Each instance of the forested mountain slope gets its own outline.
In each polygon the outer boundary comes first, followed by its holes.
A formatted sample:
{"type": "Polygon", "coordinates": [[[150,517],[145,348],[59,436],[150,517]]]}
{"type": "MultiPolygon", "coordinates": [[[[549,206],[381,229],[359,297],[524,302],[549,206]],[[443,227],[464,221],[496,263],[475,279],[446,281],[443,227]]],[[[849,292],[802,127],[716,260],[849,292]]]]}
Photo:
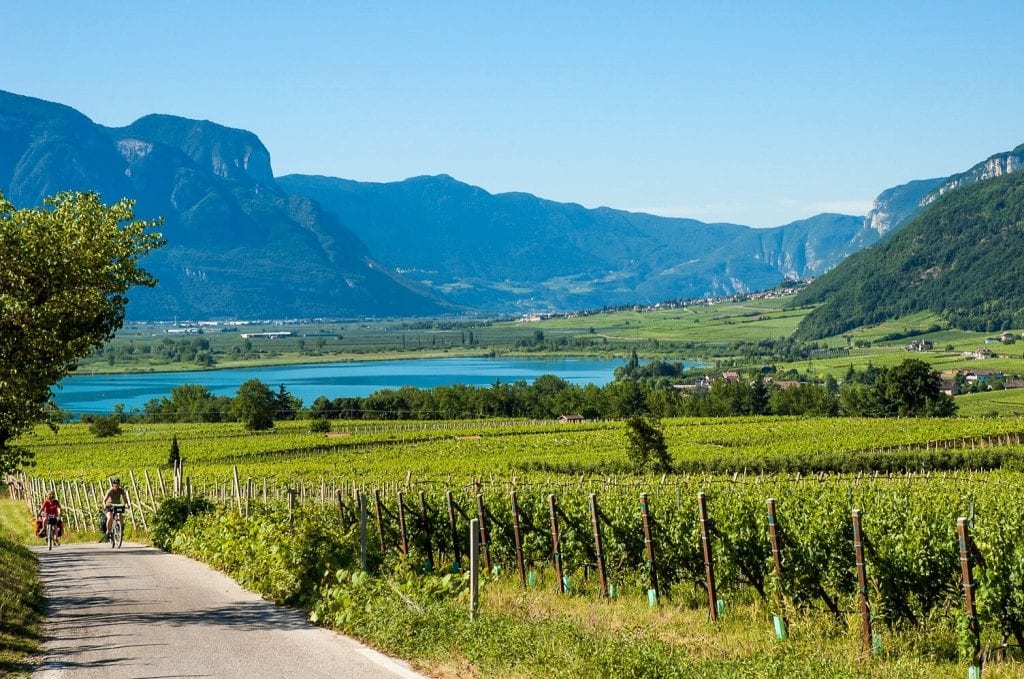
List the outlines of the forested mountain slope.
{"type": "Polygon", "coordinates": [[[955,327],[984,331],[1024,327],[1024,193],[1024,172],[1016,172],[946,191],[911,222],[880,244],[856,254],[806,288],[795,300],[796,304],[824,303],[803,321],[797,331],[798,337],[815,338],[838,334],[859,326],[872,324],[924,310],[939,313],[955,327]]]}

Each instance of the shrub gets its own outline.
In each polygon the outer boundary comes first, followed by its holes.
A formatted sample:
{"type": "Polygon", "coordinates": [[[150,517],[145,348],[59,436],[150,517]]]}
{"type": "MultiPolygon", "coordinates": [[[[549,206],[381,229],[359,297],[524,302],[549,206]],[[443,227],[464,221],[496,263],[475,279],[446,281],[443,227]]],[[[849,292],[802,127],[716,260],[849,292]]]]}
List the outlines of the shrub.
{"type": "Polygon", "coordinates": [[[175,536],[171,545],[174,551],[204,562],[228,574],[243,586],[259,593],[277,603],[311,606],[326,573],[353,568],[358,562],[358,542],[353,532],[341,533],[338,529],[336,514],[297,512],[294,527],[289,527],[288,514],[280,507],[253,507],[251,516],[243,516],[232,510],[222,510],[190,518],[175,536]]]}
{"type": "Polygon", "coordinates": [[[97,437],[108,437],[117,435],[121,433],[120,416],[116,415],[95,417],[90,424],[90,432],[97,437]]]}
{"type": "Polygon", "coordinates": [[[151,541],[153,545],[166,551],[170,549],[171,544],[178,531],[183,527],[190,515],[212,512],[216,506],[204,498],[195,498],[177,497],[164,499],[158,507],[152,519],[150,534],[151,541]]]}

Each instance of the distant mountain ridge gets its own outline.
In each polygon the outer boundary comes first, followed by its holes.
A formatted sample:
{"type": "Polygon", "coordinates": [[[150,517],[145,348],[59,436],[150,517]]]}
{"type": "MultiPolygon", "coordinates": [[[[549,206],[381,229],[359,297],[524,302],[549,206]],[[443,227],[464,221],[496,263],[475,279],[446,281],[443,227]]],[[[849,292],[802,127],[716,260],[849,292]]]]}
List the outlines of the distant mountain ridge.
{"type": "Polygon", "coordinates": [[[205,318],[214,317],[274,318],[355,315],[406,315],[443,312],[451,306],[405,280],[374,260],[362,242],[332,216],[310,200],[289,195],[275,183],[267,150],[254,134],[210,123],[162,115],[149,115],[124,128],[100,127],[72,108],[0,91],[0,188],[17,207],[37,206],[45,196],[64,190],[95,190],[110,202],[126,196],[137,200],[136,215],[141,218],[163,217],[167,245],[147,258],[143,265],[161,280],[157,288],[130,291],[129,317],[137,319],[205,318]]]}
{"type": "Polygon", "coordinates": [[[380,260],[453,302],[473,307],[504,310],[529,309],[572,309],[634,303],[653,303],[669,299],[727,295],[773,287],[787,278],[805,278],[825,272],[848,254],[846,247],[863,222],[861,217],[825,214],[773,229],[759,229],[733,224],[707,224],[691,219],[673,218],[545,200],[526,193],[493,194],[445,175],[416,177],[394,183],[370,183],[320,176],[290,175],[277,178],[288,192],[312,198],[348,224],[380,260]]]}

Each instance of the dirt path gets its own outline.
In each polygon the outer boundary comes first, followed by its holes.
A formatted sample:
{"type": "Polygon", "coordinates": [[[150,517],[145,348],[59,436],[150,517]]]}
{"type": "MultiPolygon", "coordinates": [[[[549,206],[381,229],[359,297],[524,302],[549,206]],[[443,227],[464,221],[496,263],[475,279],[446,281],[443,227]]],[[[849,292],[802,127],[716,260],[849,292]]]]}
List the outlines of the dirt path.
{"type": "Polygon", "coordinates": [[[352,640],[311,625],[301,613],[279,607],[239,587],[231,579],[189,559],[139,545],[126,544],[118,551],[105,544],[68,544],[49,551],[37,549],[48,610],[44,659],[34,677],[274,677],[421,677],[406,666],[352,640]]]}

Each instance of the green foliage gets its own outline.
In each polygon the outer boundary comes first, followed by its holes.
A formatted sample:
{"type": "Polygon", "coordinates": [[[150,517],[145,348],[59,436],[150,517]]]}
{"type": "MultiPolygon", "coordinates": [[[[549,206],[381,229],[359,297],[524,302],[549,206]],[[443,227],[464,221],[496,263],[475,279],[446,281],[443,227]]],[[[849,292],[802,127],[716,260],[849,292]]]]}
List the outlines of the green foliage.
{"type": "Polygon", "coordinates": [[[883,370],[873,387],[874,405],[878,412],[865,414],[876,414],[882,416],[950,416],[956,413],[956,407],[951,396],[942,393],[939,375],[933,370],[929,364],[917,359],[907,359],[895,367],[883,370]]]}
{"type": "Polygon", "coordinates": [[[4,535],[0,535],[0,676],[20,676],[29,672],[32,668],[27,658],[37,651],[41,639],[40,628],[43,618],[43,593],[36,571],[37,566],[36,559],[27,548],[4,535]]]}
{"type": "Polygon", "coordinates": [[[102,438],[115,436],[121,434],[121,421],[119,416],[115,415],[94,417],[89,424],[89,429],[92,434],[98,437],[102,438]]]}
{"type": "Polygon", "coordinates": [[[190,516],[211,512],[215,508],[213,504],[204,498],[171,497],[165,499],[160,503],[151,520],[150,527],[150,540],[154,547],[165,550],[169,550],[176,534],[184,525],[190,516]]]}
{"type": "Polygon", "coordinates": [[[330,432],[331,428],[330,422],[326,419],[322,418],[318,418],[311,421],[309,429],[311,433],[325,433],[330,432]]]}
{"type": "Polygon", "coordinates": [[[160,236],[150,230],[159,223],[133,220],[133,202],[125,199],[111,206],[103,205],[94,193],[63,193],[45,200],[42,208],[18,210],[0,194],[0,344],[0,471],[10,470],[16,463],[7,443],[34,422],[44,419],[52,385],[70,372],[79,360],[107,340],[122,323],[127,302],[126,293],[134,285],[153,286],[157,281],[139,266],[139,259],[163,243],[160,236]]]}
{"type": "Polygon", "coordinates": [[[215,397],[207,386],[196,384],[183,384],[173,388],[169,397],[163,397],[147,402],[144,408],[144,418],[151,422],[217,422],[233,419],[230,413],[232,401],[229,397],[215,397]]]}
{"type": "Polygon", "coordinates": [[[659,473],[665,473],[671,470],[671,458],[668,452],[668,447],[660,423],[652,419],[636,416],[626,421],[628,446],[627,455],[636,472],[641,473],[648,471],[659,473]]]}
{"type": "Polygon", "coordinates": [[[408,561],[402,560],[390,572],[373,577],[362,571],[341,569],[329,575],[328,581],[319,589],[310,617],[312,621],[327,625],[346,631],[369,627],[378,624],[380,616],[387,614],[387,602],[397,597],[404,601],[413,611],[424,614],[429,607],[435,607],[439,602],[452,601],[468,602],[469,573],[436,575],[417,573],[407,567],[408,561]]]}
{"type": "Polygon", "coordinates": [[[272,429],[274,425],[274,416],[278,402],[277,397],[269,387],[257,379],[251,379],[241,385],[232,402],[231,409],[234,416],[242,422],[247,430],[255,431],[272,429]]]}
{"type": "Polygon", "coordinates": [[[259,506],[248,516],[243,516],[232,510],[223,510],[191,516],[170,542],[173,551],[203,561],[228,574],[241,584],[276,602],[309,606],[326,573],[353,567],[358,557],[358,543],[352,534],[341,534],[338,528],[336,512],[333,516],[302,511],[296,518],[294,527],[290,527],[284,508],[259,506]]]}

